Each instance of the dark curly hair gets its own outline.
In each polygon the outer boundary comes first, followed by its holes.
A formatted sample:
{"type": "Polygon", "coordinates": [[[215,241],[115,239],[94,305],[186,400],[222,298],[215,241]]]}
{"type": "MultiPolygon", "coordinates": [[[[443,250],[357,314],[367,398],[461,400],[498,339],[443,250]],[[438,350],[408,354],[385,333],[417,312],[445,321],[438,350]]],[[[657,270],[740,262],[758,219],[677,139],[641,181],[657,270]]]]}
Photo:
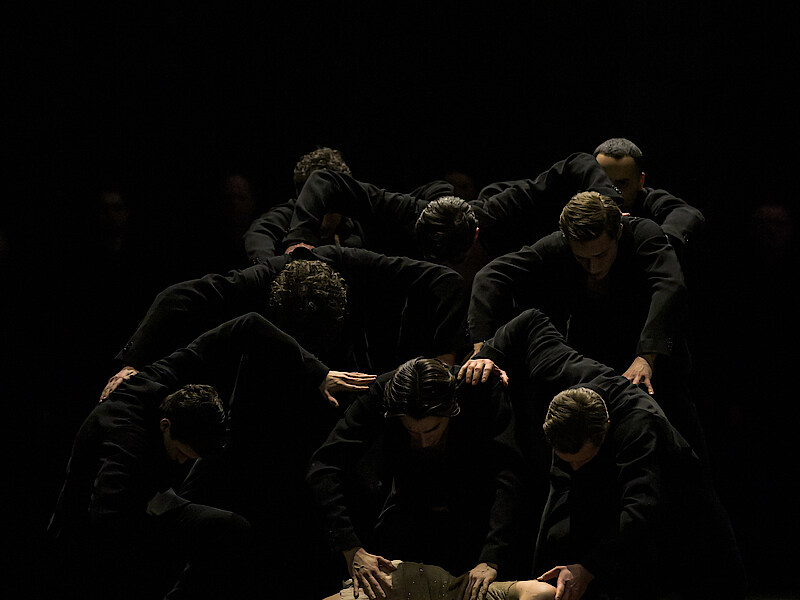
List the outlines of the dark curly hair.
{"type": "Polygon", "coordinates": [[[422,212],[416,222],[415,229],[417,239],[425,259],[436,263],[447,262],[453,264],[461,262],[472,244],[478,224],[478,220],[469,203],[455,196],[443,196],[430,202],[422,212]]]}
{"type": "Polygon", "coordinates": [[[215,388],[209,385],[189,384],[169,395],[163,400],[160,406],[161,417],[169,419],[171,435],[175,439],[188,445],[200,456],[206,456],[217,453],[222,449],[226,435],[226,413],[215,388]]]}
{"type": "Polygon", "coordinates": [[[302,156],[295,165],[293,178],[295,186],[296,192],[298,194],[311,173],[316,170],[324,169],[340,173],[347,175],[351,175],[351,170],[345,162],[339,150],[332,149],[328,147],[321,147],[302,156]]]}
{"type": "Polygon", "coordinates": [[[345,319],[347,304],[347,286],[343,278],[327,263],[317,260],[296,259],[289,262],[271,284],[268,302],[271,320],[284,331],[293,337],[306,349],[313,352],[323,343],[337,336],[341,330],[345,319]]]}

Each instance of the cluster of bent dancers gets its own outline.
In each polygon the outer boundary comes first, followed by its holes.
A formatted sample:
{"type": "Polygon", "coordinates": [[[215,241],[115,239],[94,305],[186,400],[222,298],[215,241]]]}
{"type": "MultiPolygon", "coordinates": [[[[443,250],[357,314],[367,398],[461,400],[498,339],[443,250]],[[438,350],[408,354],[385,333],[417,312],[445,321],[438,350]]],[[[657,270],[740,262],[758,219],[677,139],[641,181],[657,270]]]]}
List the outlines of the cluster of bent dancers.
{"type": "Polygon", "coordinates": [[[117,358],[121,366],[76,434],[62,490],[48,528],[66,598],[364,598],[415,599],[742,598],[745,592],[744,571],[729,519],[713,487],[703,431],[690,387],[689,291],[684,273],[705,225],[702,212],[664,190],[645,187],[642,152],[629,140],[614,137],[590,153],[573,153],[533,178],[489,184],[474,199],[462,200],[447,181],[432,181],[409,193],[394,193],[354,178],[338,151],[322,147],[302,157],[295,170],[296,197],[258,216],[242,239],[252,266],[174,284],[158,294],[117,358]]]}

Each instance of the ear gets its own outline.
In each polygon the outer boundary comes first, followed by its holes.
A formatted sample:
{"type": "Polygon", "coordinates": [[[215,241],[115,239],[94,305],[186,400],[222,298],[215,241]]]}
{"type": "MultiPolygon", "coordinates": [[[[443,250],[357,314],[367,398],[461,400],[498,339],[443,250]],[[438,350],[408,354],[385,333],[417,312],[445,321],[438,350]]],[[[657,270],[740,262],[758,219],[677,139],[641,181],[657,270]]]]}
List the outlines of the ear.
{"type": "Polygon", "coordinates": [[[640,179],[640,188],[642,188],[644,187],[645,177],[645,172],[641,172],[640,179]]]}
{"type": "Polygon", "coordinates": [[[162,418],[159,424],[161,432],[167,431],[170,428],[171,424],[170,420],[166,418],[162,418]]]}

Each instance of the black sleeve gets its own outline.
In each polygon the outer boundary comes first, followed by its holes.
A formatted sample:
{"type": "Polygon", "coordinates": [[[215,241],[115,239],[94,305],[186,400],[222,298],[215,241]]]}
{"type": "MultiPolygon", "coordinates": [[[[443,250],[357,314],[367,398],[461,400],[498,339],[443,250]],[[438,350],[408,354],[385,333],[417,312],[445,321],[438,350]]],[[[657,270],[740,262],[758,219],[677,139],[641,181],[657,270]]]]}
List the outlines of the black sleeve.
{"type": "Polygon", "coordinates": [[[117,356],[121,363],[139,368],[163,357],[173,350],[186,345],[202,333],[228,320],[249,312],[261,312],[266,311],[270,284],[289,259],[283,255],[240,271],[232,271],[228,275],[214,274],[172,285],[159,293],[131,338],[117,356]]]}
{"type": "Polygon", "coordinates": [[[483,451],[489,470],[483,477],[494,482],[493,499],[488,517],[488,532],[478,562],[495,563],[500,570],[512,561],[511,553],[519,537],[516,529],[520,521],[520,511],[526,509],[521,504],[522,481],[525,468],[521,453],[515,441],[515,423],[510,402],[502,385],[498,381],[486,391],[479,393],[486,394],[489,398],[478,398],[483,402],[488,414],[482,415],[483,424],[489,424],[488,441],[483,451]]]}
{"type": "Polygon", "coordinates": [[[676,254],[663,232],[656,224],[648,219],[630,219],[638,267],[646,276],[650,289],[650,304],[645,323],[639,338],[636,354],[656,353],[668,356],[672,354],[677,338],[683,337],[688,313],[688,292],[685,285],[682,270],[676,254]]]}
{"type": "Polygon", "coordinates": [[[562,279],[566,273],[558,267],[566,263],[565,269],[572,265],[564,257],[569,252],[560,233],[555,233],[530,246],[526,246],[518,251],[497,257],[478,272],[473,282],[468,313],[468,324],[471,342],[480,342],[490,338],[500,326],[527,308],[536,308],[543,310],[556,306],[560,303],[547,299],[558,296],[564,287],[562,279]]]}
{"type": "Polygon", "coordinates": [[[697,239],[701,236],[705,228],[705,218],[701,211],[662,189],[652,189],[646,188],[642,215],[656,222],[669,237],[671,242],[680,256],[684,246],[697,239]]]}
{"type": "Polygon", "coordinates": [[[452,184],[443,180],[435,180],[417,187],[409,195],[419,200],[423,200],[426,204],[431,201],[441,197],[454,195],[454,188],[452,184]]]}
{"type": "Polygon", "coordinates": [[[502,369],[506,370],[510,378],[523,378],[535,384],[537,389],[543,390],[542,397],[549,401],[556,393],[580,383],[608,378],[618,379],[611,368],[591,359],[585,357],[566,344],[564,337],[553,325],[545,314],[535,309],[529,309],[502,326],[491,339],[487,340],[476,356],[480,358],[489,358],[502,369]]]}
{"type": "Polygon", "coordinates": [[[617,481],[620,497],[619,527],[616,533],[603,538],[576,561],[589,570],[595,577],[602,578],[616,570],[618,564],[633,564],[637,553],[647,538],[652,535],[662,513],[662,499],[664,478],[662,466],[664,454],[661,450],[665,429],[660,419],[643,410],[632,410],[613,426],[604,444],[608,444],[614,450],[617,481]]]}
{"type": "Polygon", "coordinates": [[[488,247],[497,255],[517,250],[556,230],[561,211],[573,195],[582,191],[596,191],[610,197],[621,204],[622,198],[608,177],[592,155],[584,153],[576,153],[550,167],[535,178],[491,184],[482,190],[478,201],[484,214],[480,217],[481,236],[488,247]]]}
{"type": "Polygon", "coordinates": [[[307,473],[306,480],[323,522],[331,551],[340,551],[362,546],[356,527],[357,518],[353,509],[355,501],[348,493],[347,481],[356,475],[358,460],[365,454],[372,443],[383,431],[382,397],[384,377],[371,386],[368,392],[359,396],[334,427],[325,442],[312,455],[307,473]]]}
{"type": "Polygon", "coordinates": [[[466,311],[468,299],[467,286],[463,278],[454,271],[444,266],[403,257],[382,255],[362,249],[319,249],[320,253],[338,252],[340,256],[338,260],[347,276],[348,284],[359,290],[362,311],[375,313],[378,318],[386,306],[397,305],[397,298],[404,299],[400,336],[397,342],[398,357],[404,360],[420,355],[435,356],[458,352],[466,343],[466,311]]]}
{"type": "Polygon", "coordinates": [[[428,202],[407,194],[389,192],[371,184],[360,182],[347,175],[325,170],[317,170],[312,173],[298,196],[289,231],[283,240],[286,246],[302,242],[316,246],[320,244],[319,234],[323,216],[328,213],[337,213],[356,220],[361,224],[366,236],[373,241],[381,241],[385,238],[405,240],[405,245],[412,245],[416,242],[413,237],[414,226],[419,213],[428,202]]]}
{"type": "Polygon", "coordinates": [[[246,254],[251,263],[254,264],[284,253],[283,239],[289,229],[296,200],[291,200],[275,206],[255,219],[243,235],[243,241],[246,254]]]}

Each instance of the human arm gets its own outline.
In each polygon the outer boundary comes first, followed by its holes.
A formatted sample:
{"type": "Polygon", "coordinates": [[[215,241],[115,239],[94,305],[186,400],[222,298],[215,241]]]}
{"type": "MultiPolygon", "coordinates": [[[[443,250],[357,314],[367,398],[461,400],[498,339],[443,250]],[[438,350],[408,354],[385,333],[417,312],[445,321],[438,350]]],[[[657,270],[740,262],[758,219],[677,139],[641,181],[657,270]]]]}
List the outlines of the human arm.
{"type": "Polygon", "coordinates": [[[369,383],[372,383],[375,379],[375,375],[353,372],[329,371],[322,382],[319,387],[321,393],[333,407],[338,407],[339,403],[332,394],[340,391],[351,392],[367,391],[369,383]]]}
{"type": "Polygon", "coordinates": [[[498,328],[525,309],[534,307],[547,310],[552,314],[558,305],[563,310],[565,289],[564,274],[575,268],[574,261],[569,254],[569,249],[559,233],[554,233],[529,246],[494,259],[476,274],[471,290],[468,317],[469,334],[474,348],[492,336],[498,328]]]}
{"type": "Polygon", "coordinates": [[[322,525],[327,533],[326,539],[332,553],[363,547],[358,531],[360,522],[359,503],[364,497],[353,493],[352,487],[358,480],[358,464],[374,443],[384,435],[384,422],[382,408],[382,392],[386,377],[382,376],[364,393],[358,395],[333,428],[325,441],[312,455],[306,475],[306,481],[322,525]]]}
{"type": "Polygon", "coordinates": [[[119,372],[111,377],[101,393],[99,401],[102,402],[123,382],[139,372],[138,370],[133,367],[128,365],[123,367],[119,372]]]}
{"type": "Polygon", "coordinates": [[[291,200],[268,209],[254,220],[243,235],[243,242],[246,254],[249,260],[254,264],[281,254],[285,251],[282,241],[289,229],[294,208],[295,200],[291,200]]]}
{"type": "Polygon", "coordinates": [[[466,384],[477,385],[480,383],[486,383],[493,373],[499,377],[504,386],[508,386],[509,381],[507,373],[496,365],[491,359],[471,358],[462,365],[457,376],[459,380],[463,378],[466,384]]]}
{"type": "Polygon", "coordinates": [[[516,251],[522,246],[532,244],[537,240],[557,229],[560,212],[572,196],[581,191],[596,191],[610,197],[621,204],[622,198],[605,172],[592,155],[585,153],[574,153],[565,159],[557,162],[534,178],[495,183],[485,187],[479,195],[479,203],[485,214],[481,220],[481,237],[495,255],[516,251]]]}
{"type": "MultiPolygon", "coordinates": [[[[628,221],[631,232],[635,270],[644,279],[648,294],[646,314],[635,352],[638,357],[653,355],[671,356],[677,348],[685,333],[688,311],[688,294],[684,281],[682,270],[676,254],[660,227],[649,219],[623,218],[628,221]]],[[[649,366],[654,370],[654,362],[650,362],[649,366]]]]}
{"type": "Polygon", "coordinates": [[[646,388],[649,394],[654,394],[654,391],[651,380],[653,375],[653,370],[657,354],[654,353],[636,357],[631,365],[622,375],[629,380],[635,385],[643,384],[646,388]]]}
{"type": "Polygon", "coordinates": [[[389,333],[385,323],[389,321],[397,322],[397,337],[384,341],[384,345],[391,345],[391,368],[400,362],[420,355],[441,357],[451,363],[455,355],[460,354],[467,343],[465,320],[468,298],[467,285],[456,272],[444,266],[399,256],[387,256],[361,249],[327,247],[316,250],[338,264],[348,283],[348,299],[353,317],[366,325],[368,339],[386,338],[389,333]],[[372,323],[380,323],[379,329],[372,323]]]}
{"type": "Polygon", "coordinates": [[[467,585],[462,596],[462,600],[485,600],[489,586],[497,577],[497,572],[496,565],[482,562],[468,572],[467,585]]]}
{"type": "Polygon", "coordinates": [[[148,364],[187,344],[201,334],[234,317],[253,311],[260,312],[267,308],[270,283],[288,261],[288,257],[282,255],[240,271],[232,271],[226,275],[214,274],[172,285],[158,294],[132,336],[116,358],[126,365],[139,369],[148,364]]]}
{"type": "Polygon", "coordinates": [[[372,240],[383,243],[385,238],[395,241],[405,240],[405,245],[413,244],[413,225],[426,202],[407,194],[389,192],[371,184],[358,181],[348,175],[325,170],[317,170],[310,175],[298,196],[289,230],[283,240],[286,247],[301,243],[320,246],[320,234],[324,216],[331,213],[339,214],[359,221],[372,240]]]}
{"type": "Polygon", "coordinates": [[[359,598],[359,589],[363,589],[369,598],[373,599],[378,597],[385,598],[387,593],[391,588],[391,573],[397,569],[393,562],[381,556],[371,554],[361,547],[355,547],[343,551],[349,574],[353,580],[353,593],[355,598],[359,598]]]}
{"type": "Polygon", "coordinates": [[[537,578],[538,581],[545,582],[556,578],[555,600],[579,600],[583,595],[594,577],[586,568],[579,564],[557,566],[551,569],[537,578]]]}
{"type": "Polygon", "coordinates": [[[609,507],[608,517],[612,519],[616,516],[617,525],[598,538],[580,554],[575,557],[575,562],[581,564],[600,581],[608,582],[614,578],[637,578],[637,573],[621,570],[619,565],[628,565],[629,570],[646,563],[647,550],[660,546],[659,531],[682,526],[674,522],[667,523],[663,494],[669,489],[665,484],[664,476],[673,437],[663,413],[654,406],[646,393],[639,389],[628,385],[605,397],[611,409],[611,426],[603,444],[605,451],[609,456],[607,476],[614,479],[616,485],[609,490],[596,490],[596,501],[601,504],[604,496],[613,501],[605,504],[609,507]],[[615,406],[627,405],[626,409],[618,411],[615,406]]]}
{"type": "Polygon", "coordinates": [[[704,216],[700,210],[662,189],[645,188],[642,192],[644,196],[641,215],[650,219],[659,224],[675,249],[679,258],[683,256],[685,247],[699,238],[704,231],[706,222],[704,216]]]}

